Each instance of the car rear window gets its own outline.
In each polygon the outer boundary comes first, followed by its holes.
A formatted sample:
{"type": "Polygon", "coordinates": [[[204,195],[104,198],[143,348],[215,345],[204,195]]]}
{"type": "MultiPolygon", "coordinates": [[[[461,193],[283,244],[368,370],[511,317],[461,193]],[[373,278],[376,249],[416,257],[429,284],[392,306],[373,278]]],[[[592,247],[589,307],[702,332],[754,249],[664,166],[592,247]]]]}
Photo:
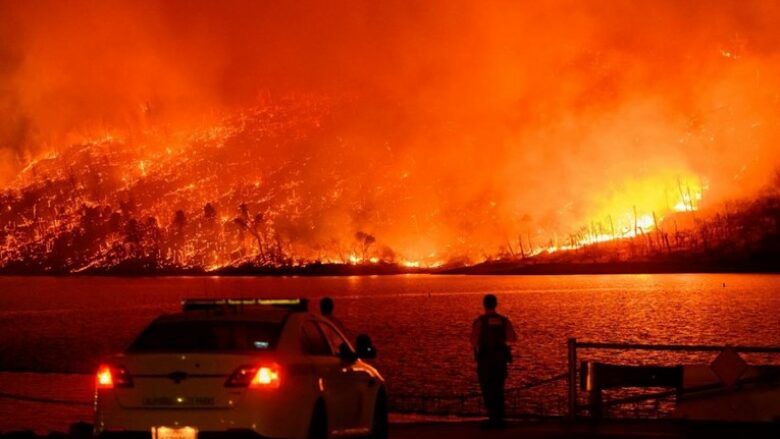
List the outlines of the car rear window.
{"type": "Polygon", "coordinates": [[[142,352],[254,352],[270,351],[274,349],[282,326],[278,323],[229,321],[189,321],[169,322],[154,322],[133,342],[128,351],[137,353],[142,352]]]}

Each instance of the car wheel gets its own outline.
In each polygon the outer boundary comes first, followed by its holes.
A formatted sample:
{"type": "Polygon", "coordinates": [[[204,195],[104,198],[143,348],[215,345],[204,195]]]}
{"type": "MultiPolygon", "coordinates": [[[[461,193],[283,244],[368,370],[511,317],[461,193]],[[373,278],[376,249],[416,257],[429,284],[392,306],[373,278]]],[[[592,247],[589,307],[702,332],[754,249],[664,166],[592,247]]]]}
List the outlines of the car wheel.
{"type": "Polygon", "coordinates": [[[380,392],[375,403],[371,434],[370,439],[388,439],[388,419],[387,400],[384,392],[380,392]]]}
{"type": "Polygon", "coordinates": [[[327,423],[327,415],[322,401],[319,401],[315,406],[312,416],[309,428],[308,439],[327,439],[328,434],[327,423]]]}

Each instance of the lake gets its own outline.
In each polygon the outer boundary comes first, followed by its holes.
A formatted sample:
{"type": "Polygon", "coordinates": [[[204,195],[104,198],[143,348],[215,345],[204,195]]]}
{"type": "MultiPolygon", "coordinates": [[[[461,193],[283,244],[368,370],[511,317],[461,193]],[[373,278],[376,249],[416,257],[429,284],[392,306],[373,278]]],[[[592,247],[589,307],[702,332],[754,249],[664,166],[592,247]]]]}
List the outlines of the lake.
{"type": "MultiPolygon", "coordinates": [[[[337,315],[355,333],[371,334],[379,353],[376,363],[387,380],[390,394],[449,395],[476,391],[475,365],[468,341],[472,320],[480,313],[482,295],[490,291],[499,297],[499,311],[513,320],[518,336],[508,386],[518,386],[565,372],[567,337],[590,341],[685,344],[727,344],[780,346],[780,275],[694,274],[651,275],[533,276],[459,276],[413,275],[367,277],[175,277],[168,278],[54,277],[0,277],[0,392],[37,397],[88,401],[91,395],[92,371],[102,356],[123,349],[151,319],[162,313],[178,311],[182,297],[307,297],[316,300],[326,295],[335,298],[337,315]]],[[[89,406],[70,407],[0,399],[0,431],[23,428],[62,429],[77,419],[89,420],[89,406]]],[[[711,356],[667,354],[587,352],[581,359],[609,359],[614,362],[637,363],[641,362],[672,363],[709,360],[711,356]]],[[[539,398],[564,398],[555,391],[539,398]]]]}

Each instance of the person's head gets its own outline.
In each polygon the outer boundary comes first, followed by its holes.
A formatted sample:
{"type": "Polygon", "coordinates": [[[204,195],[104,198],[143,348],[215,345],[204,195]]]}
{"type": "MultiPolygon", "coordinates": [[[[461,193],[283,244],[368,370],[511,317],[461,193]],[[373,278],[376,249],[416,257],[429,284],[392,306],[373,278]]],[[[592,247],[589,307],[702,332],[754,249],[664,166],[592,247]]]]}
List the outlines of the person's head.
{"type": "Polygon", "coordinates": [[[496,309],[497,305],[497,299],[495,295],[491,294],[488,294],[484,296],[483,301],[483,305],[486,311],[493,311],[496,309]]]}
{"type": "Polygon", "coordinates": [[[334,310],[334,301],[330,297],[326,297],[320,300],[320,310],[322,315],[325,316],[331,316],[334,310]]]}

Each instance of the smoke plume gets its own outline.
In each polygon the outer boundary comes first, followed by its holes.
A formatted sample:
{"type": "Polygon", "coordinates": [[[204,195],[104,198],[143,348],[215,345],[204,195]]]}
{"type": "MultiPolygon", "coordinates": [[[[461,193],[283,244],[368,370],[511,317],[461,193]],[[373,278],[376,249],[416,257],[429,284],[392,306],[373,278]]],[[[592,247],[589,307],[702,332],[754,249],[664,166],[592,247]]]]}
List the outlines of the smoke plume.
{"type": "MultiPolygon", "coordinates": [[[[519,236],[537,246],[594,222],[626,222],[632,213],[664,215],[693,192],[701,208],[755,193],[770,180],[778,166],[780,131],[780,4],[774,1],[569,1],[525,2],[429,1],[327,1],[267,2],[245,1],[2,1],[0,8],[0,184],[18,188],[29,183],[29,164],[44,157],[64,158],[69,148],[108,135],[132,152],[132,167],[171,148],[176,152],[194,148],[187,133],[201,133],[224,124],[225,118],[266,102],[315,101],[324,125],[306,125],[313,135],[301,143],[249,142],[226,157],[215,153],[203,160],[228,162],[246,150],[260,162],[258,174],[222,174],[224,188],[250,185],[288,165],[299,189],[289,197],[304,196],[319,208],[302,213],[295,234],[308,236],[308,248],[322,247],[328,238],[350,241],[358,231],[377,237],[377,245],[410,259],[489,255],[519,236]]],[[[202,194],[179,207],[191,214],[219,197],[190,180],[202,194]]],[[[149,179],[164,172],[150,165],[149,179]]],[[[220,206],[232,216],[238,206],[220,206]]],[[[147,178],[146,164],[136,179],[147,178]]]]}

